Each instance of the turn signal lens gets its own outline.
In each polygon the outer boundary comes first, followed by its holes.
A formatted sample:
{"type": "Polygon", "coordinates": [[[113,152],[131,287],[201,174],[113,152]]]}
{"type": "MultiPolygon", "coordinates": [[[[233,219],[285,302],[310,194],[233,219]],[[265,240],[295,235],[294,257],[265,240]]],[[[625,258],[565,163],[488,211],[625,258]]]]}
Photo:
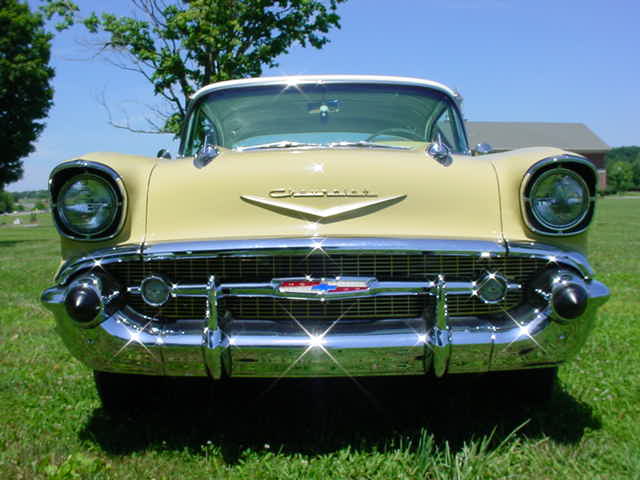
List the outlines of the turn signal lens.
{"type": "Polygon", "coordinates": [[[140,286],[140,290],[143,300],[149,305],[155,307],[159,307],[165,304],[169,300],[171,292],[171,287],[165,280],[157,276],[149,276],[143,280],[140,286]]]}

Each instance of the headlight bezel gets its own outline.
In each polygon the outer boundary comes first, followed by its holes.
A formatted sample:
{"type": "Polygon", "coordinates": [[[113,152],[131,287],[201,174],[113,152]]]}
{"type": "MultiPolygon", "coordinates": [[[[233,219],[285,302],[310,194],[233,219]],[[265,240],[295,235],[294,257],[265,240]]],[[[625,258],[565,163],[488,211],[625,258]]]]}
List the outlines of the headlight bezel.
{"type": "Polygon", "coordinates": [[[522,215],[528,228],[535,233],[550,236],[564,236],[580,234],[588,228],[593,218],[595,210],[597,172],[593,164],[585,158],[571,155],[561,155],[554,157],[546,158],[533,165],[526,173],[522,181],[520,194],[522,215]],[[587,198],[586,207],[583,212],[570,222],[562,225],[556,224],[546,221],[537,214],[532,203],[532,191],[545,179],[554,174],[559,175],[571,175],[584,190],[587,198]]]}
{"type": "Polygon", "coordinates": [[[49,191],[54,222],[59,234],[72,240],[87,241],[102,241],[112,239],[120,233],[124,225],[127,211],[127,193],[122,179],[119,174],[109,167],[101,163],[84,160],[76,160],[58,165],[52,172],[49,179],[49,191]],[[115,213],[108,224],[93,232],[84,232],[74,229],[73,225],[60,213],[59,208],[60,195],[69,184],[83,177],[96,179],[105,183],[115,196],[115,213]]]}

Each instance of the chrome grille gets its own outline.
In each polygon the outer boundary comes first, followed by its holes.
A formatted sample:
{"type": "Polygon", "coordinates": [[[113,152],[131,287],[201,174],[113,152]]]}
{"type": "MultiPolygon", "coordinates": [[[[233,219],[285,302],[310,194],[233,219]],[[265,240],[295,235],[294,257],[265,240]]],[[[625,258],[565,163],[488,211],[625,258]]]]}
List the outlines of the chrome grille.
{"type": "Polygon", "coordinates": [[[153,273],[164,275],[176,283],[206,283],[210,275],[214,275],[219,283],[248,282],[266,282],[278,277],[301,277],[307,275],[318,277],[351,276],[374,277],[381,281],[406,280],[412,279],[419,280],[443,274],[447,279],[473,279],[485,271],[497,271],[514,282],[523,282],[546,265],[548,261],[541,259],[518,257],[485,258],[466,256],[419,254],[412,255],[331,254],[320,253],[307,256],[296,256],[290,255],[274,256],[239,257],[225,256],[206,258],[184,258],[173,260],[154,260],[143,262],[125,262],[104,266],[107,270],[126,285],[138,285],[144,277],[153,273]]]}
{"type": "Polygon", "coordinates": [[[222,299],[221,306],[223,312],[229,312],[235,319],[290,320],[295,319],[299,321],[334,321],[338,319],[342,321],[393,318],[415,318],[422,315],[429,299],[427,296],[387,296],[385,297],[372,297],[357,299],[345,299],[322,302],[303,300],[276,299],[265,297],[227,297],[222,299]]]}
{"type": "MultiPolygon", "coordinates": [[[[483,258],[478,256],[463,256],[428,254],[334,254],[318,253],[306,256],[288,255],[264,256],[227,256],[168,259],[144,261],[131,261],[105,265],[105,269],[127,287],[139,286],[142,279],[151,274],[162,275],[177,284],[206,284],[210,276],[215,276],[217,283],[270,282],[273,278],[313,276],[318,277],[354,276],[361,277],[373,277],[381,281],[400,281],[433,279],[440,274],[448,280],[474,281],[485,272],[498,272],[513,282],[521,284],[525,287],[534,274],[547,267],[548,261],[540,258],[512,257],[483,258]]],[[[220,314],[228,313],[238,319],[290,320],[291,316],[304,320],[334,320],[342,316],[346,320],[394,318],[414,318],[420,316],[430,300],[429,296],[391,296],[354,299],[328,300],[324,302],[300,300],[287,300],[263,297],[222,297],[220,304],[220,314]]],[[[205,318],[207,303],[205,298],[175,298],[159,308],[146,305],[139,295],[127,294],[127,304],[143,315],[166,321],[205,318]]],[[[448,295],[448,314],[453,317],[494,314],[514,307],[522,302],[524,287],[522,291],[511,291],[500,304],[484,304],[478,298],[465,295],[448,295]]]]}

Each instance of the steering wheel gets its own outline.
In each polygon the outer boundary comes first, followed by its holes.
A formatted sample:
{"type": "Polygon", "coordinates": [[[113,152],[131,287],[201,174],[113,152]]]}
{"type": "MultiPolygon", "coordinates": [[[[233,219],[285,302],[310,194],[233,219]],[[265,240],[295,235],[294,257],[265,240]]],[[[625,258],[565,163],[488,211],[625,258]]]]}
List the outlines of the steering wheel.
{"type": "Polygon", "coordinates": [[[423,139],[412,130],[405,128],[395,127],[381,130],[372,134],[365,139],[366,142],[370,142],[377,137],[385,135],[391,135],[395,136],[402,137],[402,139],[418,141],[423,141],[423,139]]]}

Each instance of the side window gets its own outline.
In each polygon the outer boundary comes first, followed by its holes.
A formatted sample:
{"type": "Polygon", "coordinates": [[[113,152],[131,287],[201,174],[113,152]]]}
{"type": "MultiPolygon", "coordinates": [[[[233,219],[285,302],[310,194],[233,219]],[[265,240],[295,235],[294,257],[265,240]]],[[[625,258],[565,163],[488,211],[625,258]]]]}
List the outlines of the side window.
{"type": "Polygon", "coordinates": [[[218,145],[218,136],[214,124],[203,111],[202,108],[193,113],[189,128],[185,151],[185,155],[194,155],[205,145],[218,145]]]}
{"type": "Polygon", "coordinates": [[[439,133],[441,134],[443,139],[448,146],[454,150],[459,150],[459,144],[455,124],[448,107],[440,116],[436,122],[434,132],[433,139],[439,133]]]}

